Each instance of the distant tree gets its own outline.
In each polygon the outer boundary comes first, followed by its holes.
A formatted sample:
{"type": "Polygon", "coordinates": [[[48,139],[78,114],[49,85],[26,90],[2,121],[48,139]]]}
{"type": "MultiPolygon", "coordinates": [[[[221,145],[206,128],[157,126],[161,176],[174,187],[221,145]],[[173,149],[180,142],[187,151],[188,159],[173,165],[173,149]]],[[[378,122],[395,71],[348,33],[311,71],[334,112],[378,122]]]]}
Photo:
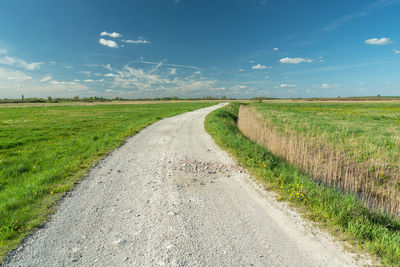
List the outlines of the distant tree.
{"type": "Polygon", "coordinates": [[[24,95],[23,93],[21,99],[24,100],[24,95]]]}
{"type": "Polygon", "coordinates": [[[47,97],[48,102],[51,102],[52,101],[52,97],[50,96],[47,97]]]}
{"type": "Polygon", "coordinates": [[[381,94],[377,94],[377,97],[381,97],[381,94]]]}
{"type": "Polygon", "coordinates": [[[79,96],[74,96],[73,99],[74,101],[78,101],[79,100],[79,96]]]}
{"type": "Polygon", "coordinates": [[[228,98],[225,96],[221,96],[220,100],[221,99],[222,100],[226,100],[228,98]]]}

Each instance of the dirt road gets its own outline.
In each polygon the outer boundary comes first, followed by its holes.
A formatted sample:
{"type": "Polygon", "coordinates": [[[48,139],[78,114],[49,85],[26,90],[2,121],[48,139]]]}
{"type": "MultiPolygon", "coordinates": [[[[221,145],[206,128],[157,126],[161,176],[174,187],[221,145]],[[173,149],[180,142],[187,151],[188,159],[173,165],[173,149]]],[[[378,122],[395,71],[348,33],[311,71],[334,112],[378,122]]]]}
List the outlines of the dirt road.
{"type": "Polygon", "coordinates": [[[200,265],[205,266],[237,265],[330,266],[358,265],[356,261],[326,234],[321,234],[283,204],[276,201],[274,196],[260,188],[245,171],[241,170],[229,156],[216,145],[204,129],[203,122],[206,114],[218,107],[214,106],[191,112],[157,122],[128,140],[126,144],[115,151],[91,171],[87,179],[60,205],[59,210],[45,226],[25,241],[22,247],[6,261],[6,265],[42,265],[46,266],[79,265],[89,266],[98,265],[118,266],[125,265],[147,266],[152,265],[200,265]]]}

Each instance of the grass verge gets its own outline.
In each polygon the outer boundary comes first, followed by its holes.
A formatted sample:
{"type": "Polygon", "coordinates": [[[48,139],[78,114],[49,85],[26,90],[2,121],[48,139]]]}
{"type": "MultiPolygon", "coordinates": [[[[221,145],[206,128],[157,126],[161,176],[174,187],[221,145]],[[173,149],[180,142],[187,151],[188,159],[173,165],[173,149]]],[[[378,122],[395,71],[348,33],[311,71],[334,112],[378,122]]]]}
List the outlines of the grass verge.
{"type": "Polygon", "coordinates": [[[7,252],[17,247],[20,241],[36,227],[42,224],[54,209],[54,203],[62,197],[66,191],[70,190],[98,160],[122,144],[126,138],[133,135],[143,128],[160,119],[215,104],[204,102],[184,102],[176,103],[124,105],[66,106],[0,108],[0,263],[4,258],[7,252]]]}
{"type": "Polygon", "coordinates": [[[400,222],[392,216],[368,210],[355,196],[315,182],[308,176],[303,173],[295,166],[288,163],[281,158],[273,154],[266,148],[252,141],[241,134],[237,125],[237,118],[239,107],[239,103],[234,103],[208,114],[205,124],[206,129],[219,145],[233,155],[241,165],[250,170],[252,174],[265,184],[267,188],[278,193],[278,200],[290,202],[300,210],[308,218],[345,237],[347,241],[380,258],[384,264],[395,265],[400,265],[400,222]]]}

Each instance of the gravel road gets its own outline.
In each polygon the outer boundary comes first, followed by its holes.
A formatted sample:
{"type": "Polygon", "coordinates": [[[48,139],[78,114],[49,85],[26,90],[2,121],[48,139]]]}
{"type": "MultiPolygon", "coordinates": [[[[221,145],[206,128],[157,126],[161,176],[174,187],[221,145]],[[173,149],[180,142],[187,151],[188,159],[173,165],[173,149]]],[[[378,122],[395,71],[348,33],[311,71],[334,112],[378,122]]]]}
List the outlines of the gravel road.
{"type": "Polygon", "coordinates": [[[130,139],[92,169],[87,178],[61,203],[58,211],[45,226],[24,241],[23,245],[4,262],[6,266],[67,266],[82,265],[121,266],[125,265],[146,266],[162,265],[171,266],[206,266],[236,265],[259,266],[271,265],[298,266],[352,266],[366,263],[356,262],[354,255],[344,251],[340,244],[327,235],[314,228],[283,203],[276,201],[275,196],[261,188],[245,171],[238,167],[232,158],[218,147],[204,129],[203,122],[206,115],[222,105],[217,105],[162,120],[146,128],[130,139]]]}

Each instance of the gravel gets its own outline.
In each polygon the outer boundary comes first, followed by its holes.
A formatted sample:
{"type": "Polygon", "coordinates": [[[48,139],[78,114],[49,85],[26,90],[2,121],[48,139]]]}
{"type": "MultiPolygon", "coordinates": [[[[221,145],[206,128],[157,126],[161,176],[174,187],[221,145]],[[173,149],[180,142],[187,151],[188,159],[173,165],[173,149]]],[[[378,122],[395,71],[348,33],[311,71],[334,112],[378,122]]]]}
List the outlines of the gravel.
{"type": "Polygon", "coordinates": [[[220,104],[162,120],[144,129],[100,162],[89,174],[86,180],[61,203],[58,210],[46,224],[23,242],[20,248],[9,255],[3,265],[8,266],[91,266],[95,265],[106,266],[112,265],[123,266],[200,266],[242,265],[253,266],[277,265],[294,266],[350,266],[368,264],[367,260],[357,261],[354,255],[344,251],[340,243],[303,220],[300,216],[255,182],[247,172],[238,166],[232,158],[218,147],[204,129],[203,122],[206,115],[224,104],[220,104]]]}

